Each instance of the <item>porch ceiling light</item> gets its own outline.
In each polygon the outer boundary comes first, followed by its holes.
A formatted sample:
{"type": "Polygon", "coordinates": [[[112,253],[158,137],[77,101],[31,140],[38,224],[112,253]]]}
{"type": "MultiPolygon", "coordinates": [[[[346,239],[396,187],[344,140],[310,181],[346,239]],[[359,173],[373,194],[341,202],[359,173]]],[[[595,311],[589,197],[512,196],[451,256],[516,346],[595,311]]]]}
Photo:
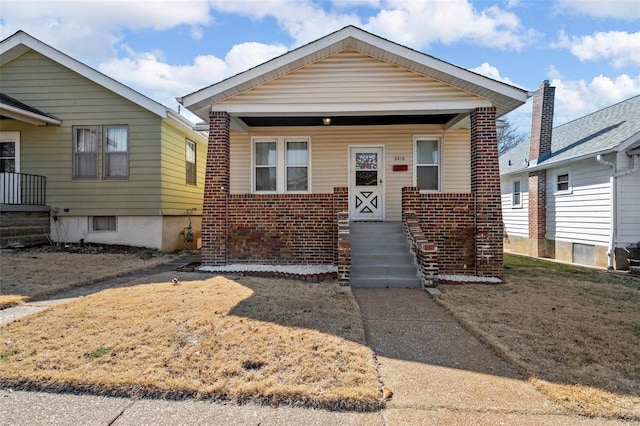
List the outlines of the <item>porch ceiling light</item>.
{"type": "Polygon", "coordinates": [[[326,126],[330,125],[331,123],[331,118],[327,117],[326,117],[322,119],[323,124],[326,126]]]}

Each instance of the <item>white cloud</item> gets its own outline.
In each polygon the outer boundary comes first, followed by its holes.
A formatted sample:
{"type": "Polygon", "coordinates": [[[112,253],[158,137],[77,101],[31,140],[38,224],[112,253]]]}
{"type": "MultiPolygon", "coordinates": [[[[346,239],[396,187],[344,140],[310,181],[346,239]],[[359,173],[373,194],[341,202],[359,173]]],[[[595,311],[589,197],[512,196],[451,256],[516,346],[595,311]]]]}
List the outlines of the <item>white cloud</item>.
{"type": "Polygon", "coordinates": [[[613,66],[618,68],[629,64],[636,65],[640,65],[640,32],[633,33],[629,33],[621,31],[610,31],[608,32],[599,32],[589,35],[578,37],[574,36],[570,37],[563,32],[560,33],[559,40],[554,46],[568,49],[574,55],[584,62],[591,61],[605,60],[610,61],[613,66]]]}
{"type": "Polygon", "coordinates": [[[472,71],[485,76],[504,83],[520,87],[520,86],[511,81],[508,77],[501,76],[499,70],[495,67],[491,65],[486,61],[479,66],[475,68],[469,69],[472,71]]]}
{"type": "Polygon", "coordinates": [[[186,65],[172,65],[167,63],[162,59],[161,52],[135,52],[125,45],[121,46],[128,56],[124,58],[115,58],[104,61],[99,66],[100,71],[125,84],[133,87],[155,100],[169,107],[177,108],[175,97],[184,95],[208,86],[225,78],[243,71],[266,61],[285,52],[287,48],[281,45],[269,45],[258,43],[243,43],[233,47],[223,59],[210,55],[203,55],[195,57],[192,64],[186,65]]]}
{"type": "Polygon", "coordinates": [[[624,74],[613,78],[601,75],[594,77],[590,82],[583,80],[566,81],[559,79],[553,79],[550,84],[556,87],[555,98],[555,113],[556,125],[569,121],[636,95],[640,94],[640,75],[634,76],[624,74]]]}
{"type": "Polygon", "coordinates": [[[114,55],[114,45],[122,40],[122,31],[126,29],[162,31],[182,25],[191,25],[191,35],[197,38],[202,35],[199,26],[208,25],[212,20],[206,0],[179,1],[175,0],[161,1],[142,0],[132,1],[121,0],[75,1],[71,0],[61,1],[32,1],[2,0],[2,25],[0,29],[1,38],[5,38],[20,29],[75,57],[94,58],[101,58],[114,55]]]}
{"type": "Polygon", "coordinates": [[[624,20],[634,20],[640,18],[640,3],[636,0],[618,0],[614,1],[596,0],[589,1],[585,0],[558,0],[557,6],[560,11],[568,12],[601,18],[614,18],[624,20]]]}
{"type": "MultiPolygon", "coordinates": [[[[640,94],[640,75],[634,76],[623,74],[613,78],[601,75],[596,76],[589,81],[585,80],[566,80],[556,67],[551,66],[549,74],[551,86],[555,86],[554,127],[584,116],[588,114],[640,94]]],[[[530,99],[527,103],[508,115],[509,119],[521,131],[530,133],[532,103],[530,99]]]]}
{"type": "MultiPolygon", "coordinates": [[[[494,6],[477,11],[468,0],[407,0],[361,1],[356,3],[373,6],[380,3],[383,7],[378,14],[367,19],[358,17],[355,13],[338,13],[333,10],[328,12],[318,3],[308,0],[291,1],[283,0],[262,1],[240,0],[213,0],[212,5],[217,10],[249,17],[256,20],[269,16],[275,18],[283,30],[288,32],[296,41],[296,45],[304,44],[350,24],[360,26],[369,31],[417,49],[423,49],[435,42],[450,44],[460,41],[471,42],[478,45],[503,49],[521,50],[539,36],[535,30],[523,28],[517,15],[494,6]]],[[[336,3],[338,7],[345,5],[344,0],[336,3]]]]}
{"type": "Polygon", "coordinates": [[[514,13],[508,12],[496,6],[491,6],[482,10],[477,10],[466,0],[439,1],[435,0],[416,1],[404,0],[389,0],[386,7],[376,16],[370,19],[366,27],[370,31],[416,48],[422,49],[434,42],[449,44],[461,41],[494,48],[520,50],[533,41],[539,35],[533,30],[523,28],[519,18],[514,13]]]}

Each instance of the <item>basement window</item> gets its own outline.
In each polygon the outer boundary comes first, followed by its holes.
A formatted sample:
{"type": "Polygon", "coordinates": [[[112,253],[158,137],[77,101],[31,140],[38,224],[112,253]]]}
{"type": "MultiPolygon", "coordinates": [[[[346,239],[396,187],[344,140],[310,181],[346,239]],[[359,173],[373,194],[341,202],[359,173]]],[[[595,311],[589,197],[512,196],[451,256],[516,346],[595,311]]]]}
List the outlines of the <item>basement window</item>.
{"type": "Polygon", "coordinates": [[[116,216],[92,216],[91,219],[91,228],[92,232],[113,232],[117,231],[117,221],[116,216]]]}

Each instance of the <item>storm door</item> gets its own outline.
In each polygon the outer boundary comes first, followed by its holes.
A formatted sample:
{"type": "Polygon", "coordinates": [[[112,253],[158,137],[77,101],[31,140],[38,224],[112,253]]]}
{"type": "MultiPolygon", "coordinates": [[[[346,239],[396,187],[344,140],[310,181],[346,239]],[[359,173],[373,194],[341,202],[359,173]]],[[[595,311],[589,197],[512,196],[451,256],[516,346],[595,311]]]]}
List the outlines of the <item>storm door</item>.
{"type": "Polygon", "coordinates": [[[383,220],[384,205],[383,200],[384,196],[383,185],[383,147],[350,147],[350,176],[349,199],[350,216],[351,220],[383,220]]]}

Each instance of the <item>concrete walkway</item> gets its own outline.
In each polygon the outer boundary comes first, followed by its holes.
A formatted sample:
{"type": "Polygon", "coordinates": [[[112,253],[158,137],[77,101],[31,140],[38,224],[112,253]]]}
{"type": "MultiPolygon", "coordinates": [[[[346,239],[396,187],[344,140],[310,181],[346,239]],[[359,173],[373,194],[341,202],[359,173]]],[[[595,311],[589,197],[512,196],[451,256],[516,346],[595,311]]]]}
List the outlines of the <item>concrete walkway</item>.
{"type": "MultiPolygon", "coordinates": [[[[355,289],[354,294],[362,311],[367,341],[377,355],[381,379],[394,393],[385,410],[371,413],[334,412],[297,408],[226,404],[191,400],[175,401],[16,391],[0,389],[0,425],[208,425],[412,425],[604,425],[629,423],[579,417],[548,401],[506,363],[485,347],[421,290],[401,289],[355,289]]],[[[85,288],[79,288],[40,303],[56,303],[110,286],[126,285],[143,276],[170,270],[179,265],[171,264],[85,288]]],[[[190,262],[182,258],[179,264],[190,262]]]]}

